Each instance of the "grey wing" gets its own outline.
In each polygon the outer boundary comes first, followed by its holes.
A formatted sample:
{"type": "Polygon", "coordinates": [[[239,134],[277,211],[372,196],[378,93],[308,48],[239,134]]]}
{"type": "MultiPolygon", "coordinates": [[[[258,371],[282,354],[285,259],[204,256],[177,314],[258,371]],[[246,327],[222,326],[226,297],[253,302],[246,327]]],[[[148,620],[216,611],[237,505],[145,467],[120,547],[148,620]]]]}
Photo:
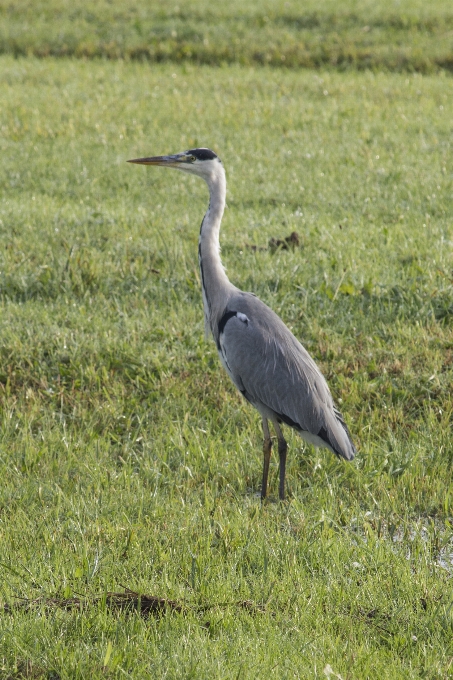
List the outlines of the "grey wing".
{"type": "Polygon", "coordinates": [[[257,298],[246,293],[241,293],[229,301],[228,306],[219,322],[217,344],[223,364],[235,384],[243,394],[265,417],[285,423],[296,429],[307,439],[315,444],[327,446],[335,453],[350,460],[354,457],[355,449],[344,421],[336,408],[324,377],[309,354],[274,312],[257,298]]]}

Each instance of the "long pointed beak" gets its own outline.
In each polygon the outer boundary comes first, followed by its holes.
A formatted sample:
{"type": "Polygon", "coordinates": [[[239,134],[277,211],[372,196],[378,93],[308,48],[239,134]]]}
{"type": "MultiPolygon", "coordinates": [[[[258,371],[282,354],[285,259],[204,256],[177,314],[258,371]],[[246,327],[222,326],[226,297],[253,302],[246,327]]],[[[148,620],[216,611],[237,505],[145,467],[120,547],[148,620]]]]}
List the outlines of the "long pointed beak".
{"type": "Polygon", "coordinates": [[[162,156],[150,157],[128,160],[127,162],[138,164],[151,165],[170,166],[175,166],[185,161],[185,158],[180,155],[170,155],[166,156],[162,156]]]}

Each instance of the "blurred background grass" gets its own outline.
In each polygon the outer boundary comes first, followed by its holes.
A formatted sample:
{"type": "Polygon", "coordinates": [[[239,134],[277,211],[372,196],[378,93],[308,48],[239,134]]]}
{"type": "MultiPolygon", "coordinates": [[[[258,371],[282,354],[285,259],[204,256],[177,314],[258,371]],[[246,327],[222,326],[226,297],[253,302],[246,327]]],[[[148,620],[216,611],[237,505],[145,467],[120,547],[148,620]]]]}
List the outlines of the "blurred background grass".
{"type": "Polygon", "coordinates": [[[207,0],[194,0],[185,3],[141,2],[134,0],[109,0],[72,2],[59,0],[49,0],[45,2],[0,0],[0,52],[14,55],[99,57],[179,62],[215,65],[231,63],[314,68],[326,67],[431,72],[441,69],[453,70],[453,8],[448,0],[432,0],[428,3],[417,0],[344,1],[340,3],[331,0],[299,2],[295,0],[265,0],[259,3],[234,1],[227,3],[214,3],[207,0]]]}

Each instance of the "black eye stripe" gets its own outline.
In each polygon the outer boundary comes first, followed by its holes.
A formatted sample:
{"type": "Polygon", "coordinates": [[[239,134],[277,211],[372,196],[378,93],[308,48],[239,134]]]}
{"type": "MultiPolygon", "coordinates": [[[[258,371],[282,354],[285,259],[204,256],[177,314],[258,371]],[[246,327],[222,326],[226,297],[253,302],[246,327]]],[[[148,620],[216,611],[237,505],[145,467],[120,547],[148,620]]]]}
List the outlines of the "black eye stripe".
{"type": "Polygon", "coordinates": [[[218,158],[214,152],[209,149],[201,148],[197,149],[192,149],[187,151],[187,154],[191,155],[196,159],[201,161],[208,160],[213,160],[218,158]]]}

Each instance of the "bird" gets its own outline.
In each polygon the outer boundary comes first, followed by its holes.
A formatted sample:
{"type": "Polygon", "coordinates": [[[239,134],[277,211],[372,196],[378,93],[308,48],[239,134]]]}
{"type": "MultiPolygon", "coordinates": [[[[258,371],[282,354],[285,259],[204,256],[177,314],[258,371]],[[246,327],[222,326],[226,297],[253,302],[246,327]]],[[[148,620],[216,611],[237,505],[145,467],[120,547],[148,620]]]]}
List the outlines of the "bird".
{"type": "Polygon", "coordinates": [[[353,459],[356,452],[349,430],[341,414],[335,405],[325,378],[308,352],[273,310],[252,293],[242,291],[231,283],[227,276],[220,257],[219,233],[226,202],[226,177],[223,164],[218,155],[208,148],[195,148],[177,154],[131,159],[129,163],[173,168],[200,177],[207,183],[209,191],[209,205],[200,227],[198,253],[206,333],[212,335],[223,367],[240,393],[261,414],[263,434],[263,464],[261,499],[266,499],[272,444],[269,422],[273,425],[278,440],[279,468],[279,500],[285,500],[285,474],[288,447],[281,428],[283,424],[295,429],[304,440],[318,447],[327,448],[337,456],[349,461],[353,459]]]}

